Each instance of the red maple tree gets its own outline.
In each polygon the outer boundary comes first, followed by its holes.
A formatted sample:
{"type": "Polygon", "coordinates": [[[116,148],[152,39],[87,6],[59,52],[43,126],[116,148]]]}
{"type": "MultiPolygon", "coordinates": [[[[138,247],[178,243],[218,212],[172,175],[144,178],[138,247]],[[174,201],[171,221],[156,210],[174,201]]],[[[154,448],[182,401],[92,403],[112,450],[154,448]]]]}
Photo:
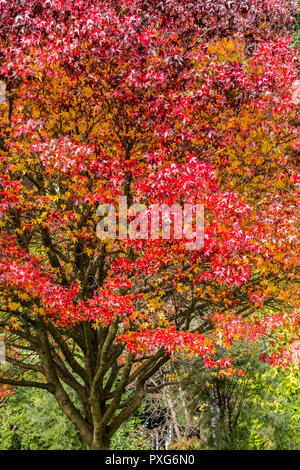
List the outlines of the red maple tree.
{"type": "Polygon", "coordinates": [[[297,147],[295,143],[299,102],[296,98],[298,59],[290,38],[297,4],[281,0],[229,1],[73,0],[0,0],[0,75],[4,97],[0,106],[0,328],[7,347],[7,366],[1,369],[0,384],[44,388],[54,395],[61,409],[77,428],[89,449],[107,449],[112,435],[139,406],[150,387],[149,380],[173,355],[201,355],[204,366],[214,368],[222,374],[244,373],[236,369],[230,358],[230,343],[243,339],[256,341],[266,336],[273,349],[268,362],[286,364],[293,352],[289,347],[298,337],[299,318],[295,285],[297,258],[297,147]],[[152,204],[203,204],[205,213],[204,247],[196,250],[186,250],[186,239],[121,239],[97,238],[97,206],[106,203],[116,207],[120,196],[126,196],[129,208],[135,203],[152,204]],[[216,359],[217,348],[228,348],[228,359],[216,359]],[[67,387],[78,397],[74,401],[67,387]]]}

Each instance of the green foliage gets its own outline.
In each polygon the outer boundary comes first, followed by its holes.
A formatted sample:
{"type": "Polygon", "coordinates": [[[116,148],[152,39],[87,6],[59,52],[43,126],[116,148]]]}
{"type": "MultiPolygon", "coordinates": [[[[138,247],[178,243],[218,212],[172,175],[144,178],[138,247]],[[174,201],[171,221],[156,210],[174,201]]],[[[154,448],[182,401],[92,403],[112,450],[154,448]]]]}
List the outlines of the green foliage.
{"type": "Polygon", "coordinates": [[[299,368],[293,367],[285,371],[266,366],[264,371],[256,376],[255,380],[249,387],[249,396],[245,402],[241,415],[241,419],[239,425],[239,429],[248,429],[250,432],[248,437],[247,448],[261,450],[275,449],[284,450],[295,450],[300,448],[300,395],[299,391],[300,379],[299,368]]]}
{"type": "Polygon", "coordinates": [[[123,424],[123,425],[114,435],[111,442],[111,448],[115,450],[149,450],[150,448],[149,444],[143,423],[141,419],[137,417],[134,417],[123,424]]]}
{"type": "MultiPolygon", "coordinates": [[[[52,395],[42,390],[16,388],[14,395],[3,401],[0,407],[0,450],[78,450],[86,448],[76,430],[72,424],[61,411],[52,395]]],[[[138,450],[149,449],[149,444],[141,418],[134,417],[125,423],[115,434],[112,441],[112,448],[116,450],[138,450]]]]}
{"type": "Polygon", "coordinates": [[[49,394],[41,390],[23,389],[15,389],[15,394],[2,404],[0,408],[0,450],[7,450],[11,449],[20,450],[61,450],[84,449],[85,446],[80,439],[76,430],[72,424],[63,414],[59,408],[54,398],[49,394]]]}
{"type": "MultiPolygon", "coordinates": [[[[227,377],[221,378],[211,370],[205,369],[196,360],[184,364],[182,386],[191,422],[199,428],[200,438],[192,437],[172,442],[169,448],[174,450],[183,449],[189,450],[202,449],[247,449],[258,450],[281,449],[300,449],[300,394],[299,389],[300,375],[299,368],[294,366],[286,370],[272,367],[258,360],[259,351],[240,345],[235,352],[237,365],[243,365],[247,370],[247,377],[227,377]],[[227,404],[220,413],[220,403],[227,404]]],[[[0,407],[0,450],[35,450],[86,449],[73,426],[63,414],[51,394],[41,390],[17,388],[13,396],[3,401],[0,407]]],[[[134,417],[125,422],[112,438],[111,448],[115,450],[148,450],[151,445],[142,418],[143,406],[134,417]]],[[[186,415],[182,408],[182,400],[178,400],[178,387],[174,386],[170,391],[173,397],[179,425],[184,428],[186,415]]]]}
{"type": "MultiPolygon", "coordinates": [[[[285,370],[271,366],[259,360],[260,350],[252,347],[248,344],[240,344],[232,353],[235,358],[235,365],[243,367],[247,372],[245,377],[221,377],[212,370],[203,368],[199,361],[192,361],[181,366],[184,373],[178,372],[188,380],[184,388],[184,401],[189,407],[190,422],[198,429],[199,441],[207,449],[240,449],[267,450],[271,449],[284,450],[288,449],[292,450],[300,448],[300,394],[299,390],[300,378],[299,367],[293,366],[285,370]]],[[[183,401],[179,402],[176,398],[177,391],[174,385],[173,390],[174,402],[177,408],[176,412],[182,426],[184,417],[181,408],[183,401]]],[[[186,447],[190,442],[179,443],[186,447]]]]}
{"type": "Polygon", "coordinates": [[[298,0],[298,3],[299,9],[295,26],[294,43],[295,45],[299,47],[300,41],[300,0],[298,0]]]}

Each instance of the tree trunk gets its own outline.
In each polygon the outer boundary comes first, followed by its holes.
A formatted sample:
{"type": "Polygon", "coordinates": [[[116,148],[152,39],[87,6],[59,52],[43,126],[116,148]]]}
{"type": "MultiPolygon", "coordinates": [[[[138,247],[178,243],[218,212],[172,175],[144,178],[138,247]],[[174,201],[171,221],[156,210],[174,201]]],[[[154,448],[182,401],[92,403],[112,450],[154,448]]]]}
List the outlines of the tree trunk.
{"type": "Polygon", "coordinates": [[[111,438],[106,435],[95,437],[95,435],[91,434],[88,439],[85,439],[86,446],[87,450],[110,450],[110,442],[111,438]]]}
{"type": "Polygon", "coordinates": [[[103,443],[97,443],[93,442],[91,446],[92,447],[88,447],[87,445],[87,450],[109,450],[110,448],[109,442],[107,443],[101,442],[103,443]]]}

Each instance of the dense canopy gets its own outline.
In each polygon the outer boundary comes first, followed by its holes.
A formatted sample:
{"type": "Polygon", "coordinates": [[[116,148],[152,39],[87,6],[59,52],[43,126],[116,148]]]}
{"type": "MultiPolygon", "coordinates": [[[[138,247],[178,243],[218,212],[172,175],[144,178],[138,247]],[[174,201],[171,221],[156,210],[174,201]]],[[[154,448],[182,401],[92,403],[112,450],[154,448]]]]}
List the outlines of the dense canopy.
{"type": "Polygon", "coordinates": [[[42,387],[52,392],[66,415],[76,425],[90,448],[105,448],[120,425],[138,407],[148,387],[147,381],[173,354],[201,355],[205,365],[226,375],[245,373],[232,362],[229,349],[234,341],[267,339],[270,348],[262,358],[277,365],[290,362],[299,332],[296,280],[297,252],[297,172],[299,100],[299,58],[290,38],[297,9],[295,2],[279,0],[232,1],[176,0],[77,1],[65,0],[0,0],[0,74],[6,97],[0,106],[0,326],[8,351],[8,360],[19,372],[1,371],[0,384],[42,387]],[[156,204],[204,204],[204,245],[198,250],[186,250],[187,238],[98,238],[98,204],[111,204],[118,209],[119,197],[127,197],[128,208],[139,202],[149,209],[156,204]],[[83,409],[77,409],[62,384],[74,388],[83,409]],[[220,346],[228,350],[225,360],[214,357],[220,346]]]}

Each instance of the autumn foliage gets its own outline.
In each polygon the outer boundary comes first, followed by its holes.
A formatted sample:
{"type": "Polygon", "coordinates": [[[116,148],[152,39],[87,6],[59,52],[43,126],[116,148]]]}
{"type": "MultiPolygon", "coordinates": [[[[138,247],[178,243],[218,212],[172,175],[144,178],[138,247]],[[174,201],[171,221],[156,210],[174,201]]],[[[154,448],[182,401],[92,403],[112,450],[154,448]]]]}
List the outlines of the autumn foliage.
{"type": "Polygon", "coordinates": [[[299,116],[299,58],[290,41],[297,3],[280,0],[225,1],[77,0],[14,1],[0,0],[0,77],[5,86],[6,99],[0,106],[0,329],[8,349],[8,362],[15,366],[14,373],[1,369],[0,384],[42,387],[53,393],[64,412],[76,425],[90,448],[106,448],[113,433],[140,403],[148,389],[147,380],[173,355],[201,355],[205,367],[215,368],[222,374],[244,373],[236,369],[230,357],[230,346],[241,339],[255,342],[266,337],[270,349],[263,358],[274,364],[286,364],[292,359],[294,342],[299,338],[299,312],[297,304],[296,271],[298,255],[297,232],[297,190],[300,176],[297,172],[297,124],[299,116]],[[117,204],[119,196],[126,196],[129,204],[205,204],[205,240],[201,250],[187,251],[184,239],[131,239],[99,240],[96,233],[98,204],[117,204]],[[71,386],[78,395],[82,409],[77,409],[61,384],[71,386]],[[227,359],[215,359],[219,347],[227,348],[227,359]]]}

